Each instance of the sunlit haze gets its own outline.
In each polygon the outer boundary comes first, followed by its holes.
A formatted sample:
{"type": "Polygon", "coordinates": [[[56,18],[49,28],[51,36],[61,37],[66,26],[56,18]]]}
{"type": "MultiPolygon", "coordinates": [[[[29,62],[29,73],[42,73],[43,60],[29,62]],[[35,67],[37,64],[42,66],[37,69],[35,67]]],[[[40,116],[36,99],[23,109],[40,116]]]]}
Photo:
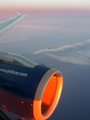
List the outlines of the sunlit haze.
{"type": "Polygon", "coordinates": [[[35,8],[33,9],[38,8],[39,9],[44,7],[44,8],[48,9],[46,8],[74,8],[72,7],[79,8],[84,8],[89,9],[90,7],[90,1],[88,0],[61,0],[63,1],[57,0],[37,0],[39,1],[35,0],[2,0],[4,1],[0,1],[0,8],[5,9],[6,8],[10,8],[8,9],[13,8],[21,8],[25,9],[29,8],[27,9],[35,8]]]}

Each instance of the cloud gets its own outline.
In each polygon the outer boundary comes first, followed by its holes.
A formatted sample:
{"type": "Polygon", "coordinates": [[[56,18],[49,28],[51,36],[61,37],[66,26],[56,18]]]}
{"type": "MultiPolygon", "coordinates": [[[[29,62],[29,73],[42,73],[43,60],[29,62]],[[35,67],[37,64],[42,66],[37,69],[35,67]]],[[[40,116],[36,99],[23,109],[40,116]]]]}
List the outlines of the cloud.
{"type": "Polygon", "coordinates": [[[56,27],[46,26],[39,26],[31,25],[19,24],[20,25],[16,25],[15,27],[27,29],[38,29],[36,30],[40,29],[38,30],[42,29],[40,30],[44,29],[52,31],[58,30],[60,28],[56,27]]]}
{"type": "Polygon", "coordinates": [[[43,49],[33,52],[33,54],[37,54],[50,52],[54,52],[61,51],[65,50],[69,48],[76,48],[77,46],[81,46],[85,44],[90,43],[90,39],[88,40],[84,41],[86,42],[81,42],[69,45],[66,45],[55,48],[49,49],[47,48],[43,49]]]}
{"type": "Polygon", "coordinates": [[[79,50],[80,51],[75,51],[76,53],[81,55],[85,57],[90,57],[90,50],[81,51],[79,50]]]}
{"type": "MultiPolygon", "coordinates": [[[[73,56],[68,54],[65,56],[58,56],[53,54],[47,53],[46,53],[48,56],[53,58],[59,61],[73,63],[71,64],[84,65],[90,65],[90,59],[89,58],[79,54],[78,56],[78,54],[74,54],[73,56]]],[[[89,52],[90,52],[90,51],[89,50],[89,52]]]]}
{"type": "MultiPolygon", "coordinates": [[[[17,24],[19,25],[14,26],[18,28],[31,29],[38,29],[36,30],[40,29],[38,30],[42,29],[46,29],[52,31],[57,31],[71,33],[90,33],[90,30],[84,29],[72,29],[62,28],[62,29],[58,26],[59,27],[55,26],[46,26],[38,25],[24,24],[17,24]]],[[[34,20],[33,21],[34,23],[34,20]]],[[[39,21],[40,23],[40,20],[39,21]]],[[[36,21],[35,20],[35,22],[36,22],[36,21]]]]}
{"type": "Polygon", "coordinates": [[[78,46],[82,46],[86,44],[90,43],[90,39],[88,40],[87,40],[83,42],[76,43],[74,44],[61,46],[56,48],[48,49],[49,48],[39,50],[34,52],[33,54],[37,54],[44,53],[48,56],[55,59],[59,61],[66,62],[79,65],[90,65],[90,50],[83,50],[81,51],[77,49],[74,49],[73,53],[71,52],[67,52],[65,55],[65,53],[62,55],[55,55],[54,51],[55,52],[66,50],[70,48],[77,48],[78,46]]]}

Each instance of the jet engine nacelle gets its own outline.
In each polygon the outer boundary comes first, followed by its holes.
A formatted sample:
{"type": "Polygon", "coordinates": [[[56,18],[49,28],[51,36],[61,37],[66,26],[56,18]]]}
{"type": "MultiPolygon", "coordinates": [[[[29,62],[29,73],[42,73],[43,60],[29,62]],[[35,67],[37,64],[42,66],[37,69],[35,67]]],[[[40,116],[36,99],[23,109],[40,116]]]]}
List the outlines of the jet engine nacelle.
{"type": "Polygon", "coordinates": [[[0,54],[0,107],[4,108],[4,109],[16,114],[22,117],[27,118],[29,119],[34,118],[37,120],[44,120],[50,117],[57,105],[61,95],[63,84],[63,79],[62,75],[58,70],[34,63],[23,57],[19,55],[17,55],[10,53],[6,53],[1,51],[0,54]]]}

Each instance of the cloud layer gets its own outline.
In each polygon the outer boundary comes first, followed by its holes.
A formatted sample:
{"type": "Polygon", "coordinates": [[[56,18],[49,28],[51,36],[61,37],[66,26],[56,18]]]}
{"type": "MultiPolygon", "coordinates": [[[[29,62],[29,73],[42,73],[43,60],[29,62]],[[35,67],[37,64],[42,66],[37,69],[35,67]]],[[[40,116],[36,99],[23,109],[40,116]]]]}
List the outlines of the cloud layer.
{"type": "Polygon", "coordinates": [[[88,49],[89,50],[85,50],[81,49],[83,50],[77,50],[79,49],[76,47],[82,46],[86,47],[83,45],[90,43],[90,40],[88,40],[84,42],[81,42],[69,45],[65,45],[57,48],[49,49],[45,48],[47,49],[42,49],[38,51],[36,51],[32,54],[37,54],[44,53],[48,56],[55,59],[59,61],[70,63],[80,65],[90,65],[90,50],[88,49]],[[69,49],[70,48],[76,48],[78,49],[74,49],[74,51],[63,52],[65,53],[63,54],[56,55],[55,52],[58,53],[56,52],[61,51],[69,49]]]}
{"type": "MultiPolygon", "coordinates": [[[[65,62],[66,62],[79,65],[90,65],[90,59],[89,58],[84,56],[84,53],[83,55],[79,54],[74,54],[73,56],[68,54],[65,56],[59,56],[48,53],[46,53],[48,56],[60,61],[65,62]]],[[[89,52],[90,52],[90,51],[89,50],[89,52]]]]}
{"type": "Polygon", "coordinates": [[[40,26],[36,25],[38,26],[32,25],[18,24],[20,25],[16,25],[15,27],[27,29],[36,29],[37,30],[44,29],[52,31],[54,31],[60,28],[56,27],[46,26],[40,26]]]}
{"type": "Polygon", "coordinates": [[[47,48],[43,49],[33,52],[33,54],[37,54],[50,52],[54,52],[61,51],[65,50],[69,48],[73,48],[84,45],[88,43],[90,43],[90,39],[88,40],[84,41],[86,42],[81,42],[69,45],[66,45],[55,48],[49,49],[47,48]]]}

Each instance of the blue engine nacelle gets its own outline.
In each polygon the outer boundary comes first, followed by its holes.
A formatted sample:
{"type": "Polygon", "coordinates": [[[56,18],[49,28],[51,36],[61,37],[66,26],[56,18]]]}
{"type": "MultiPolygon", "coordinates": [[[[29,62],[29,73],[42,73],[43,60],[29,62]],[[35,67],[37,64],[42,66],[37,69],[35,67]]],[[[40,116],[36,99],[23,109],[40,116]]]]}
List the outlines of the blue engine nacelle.
{"type": "Polygon", "coordinates": [[[61,95],[63,84],[63,79],[62,75],[58,70],[34,63],[27,59],[19,55],[17,55],[10,53],[6,53],[1,51],[0,54],[0,107],[4,108],[4,109],[16,114],[22,117],[27,118],[29,119],[34,118],[37,120],[44,120],[50,117],[57,105],[61,95]]]}

